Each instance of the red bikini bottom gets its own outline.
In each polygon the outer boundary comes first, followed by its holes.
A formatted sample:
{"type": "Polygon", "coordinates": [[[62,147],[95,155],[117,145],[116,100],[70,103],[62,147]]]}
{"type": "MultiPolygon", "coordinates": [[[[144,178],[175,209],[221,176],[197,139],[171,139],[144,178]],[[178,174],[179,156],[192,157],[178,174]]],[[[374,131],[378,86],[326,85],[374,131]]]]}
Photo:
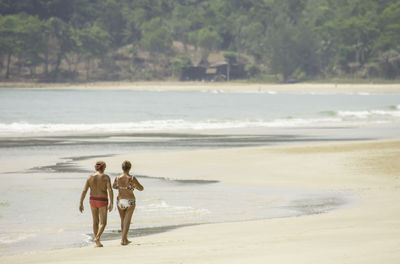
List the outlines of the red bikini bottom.
{"type": "Polygon", "coordinates": [[[99,208],[104,207],[108,205],[108,201],[107,197],[100,196],[96,196],[92,195],[91,194],[89,202],[91,206],[95,208],[99,208]]]}

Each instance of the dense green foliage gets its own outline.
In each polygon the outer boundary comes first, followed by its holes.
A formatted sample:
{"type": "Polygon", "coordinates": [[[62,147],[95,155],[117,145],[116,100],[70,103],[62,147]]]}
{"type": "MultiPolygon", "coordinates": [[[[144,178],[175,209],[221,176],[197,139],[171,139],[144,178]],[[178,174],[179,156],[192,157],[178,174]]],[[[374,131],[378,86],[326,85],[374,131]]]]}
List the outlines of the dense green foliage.
{"type": "Polygon", "coordinates": [[[394,79],[400,77],[400,1],[396,0],[171,0],[22,0],[0,0],[0,63],[1,79],[34,79],[54,81],[61,80],[114,80],[161,79],[178,76],[180,68],[194,64],[207,64],[211,53],[219,52],[231,63],[247,58],[247,68],[251,77],[261,74],[275,75],[282,82],[341,77],[394,79]],[[199,57],[195,63],[195,53],[199,57]]]}

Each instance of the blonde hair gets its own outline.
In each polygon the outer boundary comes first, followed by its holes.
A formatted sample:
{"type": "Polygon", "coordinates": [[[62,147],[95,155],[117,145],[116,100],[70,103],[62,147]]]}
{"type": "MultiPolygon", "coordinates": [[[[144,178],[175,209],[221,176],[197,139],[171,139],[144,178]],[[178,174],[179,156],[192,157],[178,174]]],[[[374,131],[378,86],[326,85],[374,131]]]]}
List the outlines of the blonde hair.
{"type": "Polygon", "coordinates": [[[95,170],[98,171],[104,171],[106,166],[106,163],[103,161],[97,161],[95,165],[95,170]]]}
{"type": "Polygon", "coordinates": [[[130,161],[126,160],[124,161],[123,161],[122,165],[122,169],[124,172],[128,172],[131,168],[131,166],[132,166],[130,161]]]}

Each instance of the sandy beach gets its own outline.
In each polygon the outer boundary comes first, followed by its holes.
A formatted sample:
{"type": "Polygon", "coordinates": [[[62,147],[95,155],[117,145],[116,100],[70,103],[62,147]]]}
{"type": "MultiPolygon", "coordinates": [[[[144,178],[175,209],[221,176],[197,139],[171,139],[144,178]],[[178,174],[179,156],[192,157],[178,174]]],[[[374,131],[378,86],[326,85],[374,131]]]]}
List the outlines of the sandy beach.
{"type": "Polygon", "coordinates": [[[78,83],[8,83],[6,82],[0,83],[0,88],[40,89],[76,90],[108,90],[159,91],[214,91],[247,92],[264,92],[311,93],[372,93],[376,92],[381,93],[400,93],[400,84],[393,83],[391,84],[376,84],[372,83],[368,84],[325,83],[306,83],[284,84],[269,84],[230,82],[220,82],[216,83],[204,82],[184,82],[170,81],[162,82],[152,81],[150,82],[110,82],[78,83]]]}
{"type": "MultiPolygon", "coordinates": [[[[104,242],[105,247],[100,249],[89,247],[40,252],[11,256],[0,257],[0,263],[130,263],[134,262],[145,263],[364,263],[397,263],[400,258],[400,206],[397,202],[400,198],[400,140],[385,140],[381,141],[311,143],[292,146],[280,146],[203,150],[134,153],[104,158],[108,165],[108,172],[119,172],[121,160],[126,159],[133,161],[135,172],[139,174],[176,179],[190,179],[217,180],[223,183],[239,186],[261,186],[290,187],[326,190],[348,191],[354,194],[355,202],[341,209],[322,214],[297,217],[240,222],[209,224],[180,228],[168,232],[136,238],[130,246],[121,247],[118,240],[104,242]]],[[[93,164],[93,160],[80,161],[80,166],[87,168],[93,164]]]]}

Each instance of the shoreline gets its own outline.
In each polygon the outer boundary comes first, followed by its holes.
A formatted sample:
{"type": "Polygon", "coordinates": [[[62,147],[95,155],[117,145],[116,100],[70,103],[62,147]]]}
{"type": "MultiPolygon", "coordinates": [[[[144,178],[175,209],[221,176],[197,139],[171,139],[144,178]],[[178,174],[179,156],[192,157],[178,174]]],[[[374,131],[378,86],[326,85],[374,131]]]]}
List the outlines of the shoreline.
{"type": "Polygon", "coordinates": [[[209,91],[232,92],[272,92],[295,93],[385,93],[400,93],[400,84],[395,83],[385,84],[372,84],[320,83],[307,83],[285,84],[240,83],[236,82],[220,83],[192,82],[188,82],[168,81],[164,82],[158,81],[152,81],[148,82],[102,82],[80,83],[26,83],[16,82],[14,83],[0,82],[0,89],[8,88],[17,89],[48,90],[121,90],[144,91],[209,91]]]}
{"type": "MultiPolygon", "coordinates": [[[[108,172],[118,171],[121,159],[132,159],[136,173],[152,176],[159,175],[169,178],[183,180],[218,180],[224,183],[240,186],[272,186],[354,191],[361,200],[357,205],[321,214],[298,217],[215,224],[207,224],[176,229],[168,232],[136,238],[130,246],[121,247],[117,241],[105,241],[102,250],[89,247],[38,252],[24,255],[0,257],[0,263],[64,263],[68,258],[68,263],[108,263],[109,259],[124,262],[128,258],[134,258],[146,263],[264,263],[269,261],[283,263],[320,263],[322,259],[324,263],[395,263],[400,256],[398,249],[400,233],[400,205],[394,202],[399,199],[400,180],[398,173],[400,166],[400,139],[357,142],[309,143],[300,145],[255,147],[209,150],[176,151],[126,154],[106,158],[108,172]]],[[[93,163],[91,159],[80,161],[80,165],[86,167],[93,163]]]]}

